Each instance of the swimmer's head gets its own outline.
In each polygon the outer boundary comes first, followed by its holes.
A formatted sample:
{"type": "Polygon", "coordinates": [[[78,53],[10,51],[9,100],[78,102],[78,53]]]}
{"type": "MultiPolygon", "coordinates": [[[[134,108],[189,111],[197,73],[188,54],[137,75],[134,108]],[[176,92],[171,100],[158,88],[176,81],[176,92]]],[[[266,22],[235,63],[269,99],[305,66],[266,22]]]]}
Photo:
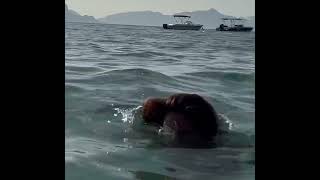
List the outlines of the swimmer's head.
{"type": "Polygon", "coordinates": [[[204,99],[200,96],[195,94],[175,94],[166,98],[149,98],[144,102],[143,109],[143,119],[148,123],[154,123],[163,126],[172,130],[178,135],[186,135],[195,134],[199,136],[203,139],[209,139],[217,134],[218,124],[217,125],[218,118],[216,113],[213,107],[204,99]]]}
{"type": "Polygon", "coordinates": [[[143,104],[143,118],[146,123],[152,123],[160,125],[162,125],[164,120],[165,115],[167,111],[167,109],[165,103],[165,99],[159,98],[149,98],[145,100],[143,104]]]}

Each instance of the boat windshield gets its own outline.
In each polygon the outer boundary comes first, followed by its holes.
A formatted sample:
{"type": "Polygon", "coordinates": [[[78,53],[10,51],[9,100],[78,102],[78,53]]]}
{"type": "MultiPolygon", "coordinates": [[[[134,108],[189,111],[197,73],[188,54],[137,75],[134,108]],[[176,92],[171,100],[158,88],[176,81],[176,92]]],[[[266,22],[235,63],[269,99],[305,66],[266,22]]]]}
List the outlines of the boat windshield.
{"type": "Polygon", "coordinates": [[[177,23],[183,24],[187,24],[187,22],[192,22],[188,20],[192,17],[191,16],[185,15],[173,15],[174,18],[177,23]]]}
{"type": "Polygon", "coordinates": [[[222,19],[224,23],[224,24],[228,24],[232,27],[237,26],[243,26],[244,22],[246,19],[238,18],[222,18],[222,19]]]}

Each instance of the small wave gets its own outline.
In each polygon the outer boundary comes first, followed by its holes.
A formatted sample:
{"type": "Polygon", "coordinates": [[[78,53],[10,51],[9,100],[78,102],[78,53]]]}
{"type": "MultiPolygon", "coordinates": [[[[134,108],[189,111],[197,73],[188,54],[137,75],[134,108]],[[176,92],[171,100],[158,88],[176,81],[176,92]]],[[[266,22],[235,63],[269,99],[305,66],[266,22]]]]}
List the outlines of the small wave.
{"type": "Polygon", "coordinates": [[[104,49],[104,47],[99,44],[95,43],[89,43],[88,46],[92,48],[94,51],[99,53],[100,52],[108,52],[108,51],[104,49]]]}
{"type": "Polygon", "coordinates": [[[91,156],[95,156],[107,153],[125,150],[126,149],[116,147],[115,143],[114,145],[108,143],[104,141],[89,138],[85,137],[66,137],[65,140],[65,161],[68,162],[74,162],[78,160],[80,158],[86,158],[91,156]]]}
{"type": "Polygon", "coordinates": [[[65,66],[65,71],[69,71],[69,73],[72,72],[77,72],[79,74],[89,72],[101,72],[103,69],[99,67],[89,66],[80,66],[69,65],[65,66]]]}
{"type": "Polygon", "coordinates": [[[78,86],[67,83],[65,83],[65,92],[68,92],[73,93],[83,91],[84,89],[78,86]]]}
{"type": "Polygon", "coordinates": [[[234,81],[238,82],[245,81],[254,81],[254,79],[255,73],[251,73],[245,74],[247,73],[233,72],[227,72],[217,71],[215,72],[200,72],[186,73],[189,75],[201,77],[203,77],[215,79],[220,79],[234,81]]]}
{"type": "Polygon", "coordinates": [[[96,82],[102,81],[101,82],[105,83],[105,81],[109,81],[122,83],[133,82],[133,83],[138,81],[142,83],[145,82],[156,82],[154,83],[160,82],[164,82],[166,83],[171,81],[175,81],[175,79],[158,72],[149,70],[148,69],[138,68],[134,68],[132,69],[113,70],[111,71],[100,73],[98,73],[90,78],[96,82]]]}
{"type": "Polygon", "coordinates": [[[160,52],[146,51],[141,51],[143,52],[139,52],[123,53],[124,52],[118,53],[114,53],[110,55],[117,56],[123,56],[128,57],[128,56],[132,57],[136,57],[140,58],[138,57],[147,58],[155,57],[164,56],[169,56],[167,55],[169,54],[160,52]]]}
{"type": "Polygon", "coordinates": [[[87,83],[104,84],[110,83],[111,84],[125,84],[126,87],[132,87],[132,83],[135,87],[152,88],[156,88],[163,92],[179,92],[190,91],[197,92],[201,91],[201,88],[191,85],[175,77],[163,74],[159,72],[147,69],[141,68],[133,68],[131,69],[113,70],[106,72],[96,74],[90,77],[90,82],[87,78],[83,80],[87,83]]]}

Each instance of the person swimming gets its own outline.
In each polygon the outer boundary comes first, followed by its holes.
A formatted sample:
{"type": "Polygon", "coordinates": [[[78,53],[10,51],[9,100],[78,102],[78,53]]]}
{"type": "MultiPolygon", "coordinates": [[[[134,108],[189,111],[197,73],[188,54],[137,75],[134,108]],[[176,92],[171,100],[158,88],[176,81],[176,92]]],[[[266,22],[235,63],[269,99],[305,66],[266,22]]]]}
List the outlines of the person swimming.
{"type": "Polygon", "coordinates": [[[200,96],[196,94],[178,93],[165,98],[157,98],[151,97],[146,99],[143,104],[142,117],[145,123],[154,125],[162,128],[172,132],[178,142],[185,143],[199,143],[208,142],[212,141],[217,134],[218,128],[218,117],[216,111],[210,103],[200,96]]]}

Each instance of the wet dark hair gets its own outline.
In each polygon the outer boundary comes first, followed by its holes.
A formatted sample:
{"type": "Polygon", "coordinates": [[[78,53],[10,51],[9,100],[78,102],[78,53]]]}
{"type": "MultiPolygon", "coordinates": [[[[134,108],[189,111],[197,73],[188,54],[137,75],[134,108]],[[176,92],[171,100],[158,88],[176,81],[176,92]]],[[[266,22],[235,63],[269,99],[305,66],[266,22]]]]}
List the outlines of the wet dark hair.
{"type": "Polygon", "coordinates": [[[196,94],[191,94],[181,93],[172,95],[166,98],[149,98],[144,102],[143,107],[143,118],[146,123],[157,124],[155,125],[163,126],[165,120],[167,115],[171,112],[177,113],[183,115],[183,119],[191,123],[192,127],[192,132],[199,135],[204,139],[209,139],[217,134],[218,126],[218,118],[217,114],[215,110],[210,103],[200,96],[196,94]]]}

